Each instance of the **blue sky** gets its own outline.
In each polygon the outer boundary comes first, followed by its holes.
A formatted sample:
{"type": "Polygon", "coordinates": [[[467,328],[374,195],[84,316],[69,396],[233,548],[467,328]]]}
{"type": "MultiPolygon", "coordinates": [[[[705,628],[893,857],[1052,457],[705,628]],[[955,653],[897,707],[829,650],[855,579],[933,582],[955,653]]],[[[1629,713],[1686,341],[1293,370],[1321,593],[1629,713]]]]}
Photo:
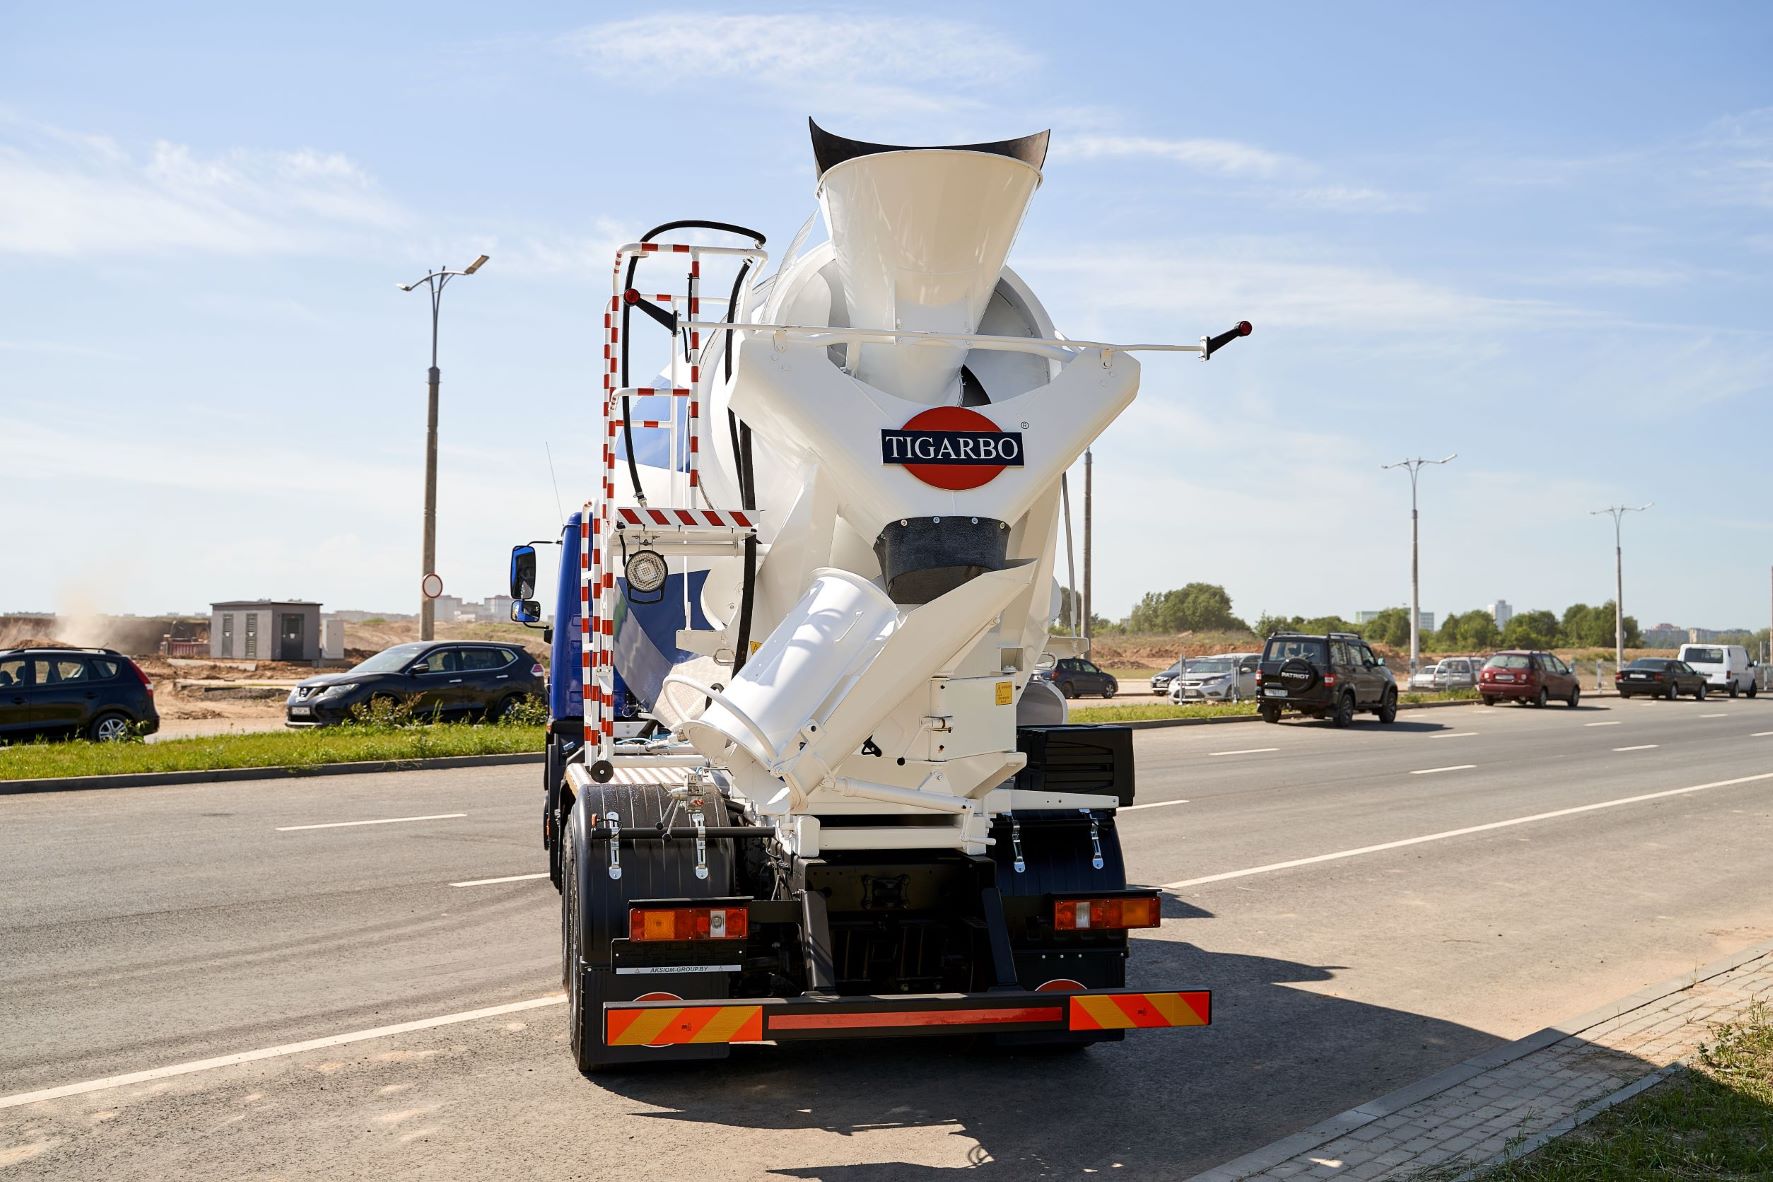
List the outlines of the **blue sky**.
{"type": "Polygon", "coordinates": [[[1248,317],[1257,334],[1212,362],[1153,356],[1138,404],[1097,444],[1097,603],[1118,616],[1144,591],[1200,580],[1226,584],[1241,614],[1352,612],[1408,598],[1408,481],[1380,464],[1414,454],[1461,457],[1423,475],[1423,607],[1444,614],[1504,597],[1521,609],[1611,597],[1611,524],[1587,511],[1620,501],[1657,505],[1627,520],[1627,608],[1647,624],[1763,625],[1773,553],[1773,11],[1761,4],[1123,5],[634,8],[437,4],[0,7],[0,609],[160,611],[242,596],[302,596],[335,606],[409,610],[416,597],[427,315],[395,282],[490,252],[485,271],[450,288],[444,310],[440,570],[450,591],[475,598],[498,590],[509,544],[550,531],[559,518],[542,443],[549,440],[567,504],[588,495],[594,466],[599,310],[612,246],[662,219],[696,215],[755,225],[782,245],[813,208],[806,116],[856,138],[936,144],[1054,129],[1046,175],[1012,258],[1070,336],[1189,341],[1248,317]]]}

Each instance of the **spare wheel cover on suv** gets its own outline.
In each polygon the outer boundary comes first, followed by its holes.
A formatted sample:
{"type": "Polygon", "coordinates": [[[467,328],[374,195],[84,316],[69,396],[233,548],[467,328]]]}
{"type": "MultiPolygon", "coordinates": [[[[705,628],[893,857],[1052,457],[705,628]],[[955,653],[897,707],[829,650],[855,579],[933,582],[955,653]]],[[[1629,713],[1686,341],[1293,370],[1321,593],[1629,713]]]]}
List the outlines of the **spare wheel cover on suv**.
{"type": "Polygon", "coordinates": [[[1289,691],[1300,692],[1308,691],[1316,687],[1320,679],[1319,671],[1306,659],[1295,656],[1285,661],[1276,673],[1286,684],[1289,691]]]}

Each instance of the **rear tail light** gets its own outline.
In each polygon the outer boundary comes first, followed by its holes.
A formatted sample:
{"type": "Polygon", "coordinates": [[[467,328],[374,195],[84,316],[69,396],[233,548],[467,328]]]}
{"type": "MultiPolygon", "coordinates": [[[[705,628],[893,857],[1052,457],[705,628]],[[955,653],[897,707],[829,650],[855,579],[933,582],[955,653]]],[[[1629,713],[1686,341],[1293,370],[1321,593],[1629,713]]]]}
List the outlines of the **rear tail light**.
{"type": "Polygon", "coordinates": [[[126,658],[126,662],[144,688],[145,692],[151,696],[154,692],[153,684],[146,673],[133,661],[126,658]]]}
{"type": "Polygon", "coordinates": [[[1261,686],[1263,682],[1263,673],[1259,669],[1255,672],[1254,681],[1257,686],[1261,686]]]}
{"type": "Polygon", "coordinates": [[[677,907],[645,908],[637,907],[629,909],[630,939],[636,941],[687,941],[744,939],[748,933],[748,914],[745,908],[710,907],[677,907]]]}
{"type": "Polygon", "coordinates": [[[1335,687],[1338,683],[1338,676],[1333,672],[1329,672],[1324,675],[1323,682],[1326,687],[1335,687]]]}
{"type": "Polygon", "coordinates": [[[1110,930],[1157,927],[1161,921],[1159,899],[1155,896],[1077,899],[1058,899],[1054,905],[1054,927],[1060,931],[1110,930]]]}
{"type": "Polygon", "coordinates": [[[544,668],[538,661],[532,664],[530,672],[532,676],[539,677],[543,676],[544,672],[544,668]]]}

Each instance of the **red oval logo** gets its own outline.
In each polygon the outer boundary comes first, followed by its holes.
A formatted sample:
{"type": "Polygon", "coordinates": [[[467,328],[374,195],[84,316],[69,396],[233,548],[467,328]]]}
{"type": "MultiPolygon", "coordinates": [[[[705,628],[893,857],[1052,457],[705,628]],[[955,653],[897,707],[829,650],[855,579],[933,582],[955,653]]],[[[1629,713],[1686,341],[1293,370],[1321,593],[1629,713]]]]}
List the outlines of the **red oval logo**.
{"type": "Polygon", "coordinates": [[[962,491],[983,486],[1008,467],[1023,466],[1022,434],[1002,430],[995,422],[969,407],[943,406],[923,410],[910,418],[899,430],[882,430],[882,463],[902,465],[912,476],[934,487],[952,491],[962,491]]]}

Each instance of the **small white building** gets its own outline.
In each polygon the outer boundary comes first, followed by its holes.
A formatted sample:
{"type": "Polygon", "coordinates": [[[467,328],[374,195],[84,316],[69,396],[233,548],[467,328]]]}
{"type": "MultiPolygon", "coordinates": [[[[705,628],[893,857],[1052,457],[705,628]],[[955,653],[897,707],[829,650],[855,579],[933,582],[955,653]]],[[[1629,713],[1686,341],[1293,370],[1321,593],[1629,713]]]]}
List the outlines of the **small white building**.
{"type": "Polygon", "coordinates": [[[310,601],[259,601],[226,601],[212,603],[209,652],[212,658],[301,662],[317,660],[320,656],[321,630],[320,624],[321,604],[310,601]]]}

